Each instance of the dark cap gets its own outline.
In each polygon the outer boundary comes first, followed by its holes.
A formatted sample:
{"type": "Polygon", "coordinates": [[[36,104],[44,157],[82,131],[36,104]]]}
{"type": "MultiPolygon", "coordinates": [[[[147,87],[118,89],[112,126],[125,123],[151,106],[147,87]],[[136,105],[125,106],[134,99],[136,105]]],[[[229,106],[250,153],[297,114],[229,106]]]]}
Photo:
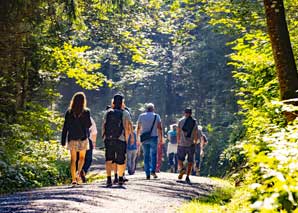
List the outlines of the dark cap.
{"type": "Polygon", "coordinates": [[[114,95],[113,100],[114,103],[116,108],[118,108],[122,105],[124,97],[123,95],[118,93],[119,94],[114,95]]]}
{"type": "Polygon", "coordinates": [[[115,102],[116,101],[121,101],[125,98],[124,97],[123,95],[118,93],[119,94],[115,94],[113,98],[115,102]]]}
{"type": "Polygon", "coordinates": [[[190,108],[185,108],[184,113],[187,113],[191,114],[192,113],[192,109],[190,108]]]}

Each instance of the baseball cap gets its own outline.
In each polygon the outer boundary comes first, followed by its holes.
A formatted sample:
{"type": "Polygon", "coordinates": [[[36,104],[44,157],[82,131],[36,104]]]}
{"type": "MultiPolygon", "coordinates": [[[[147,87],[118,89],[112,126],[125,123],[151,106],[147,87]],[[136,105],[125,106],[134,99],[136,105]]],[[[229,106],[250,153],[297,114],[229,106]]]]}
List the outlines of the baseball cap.
{"type": "Polygon", "coordinates": [[[184,113],[188,113],[191,114],[192,113],[192,109],[190,108],[185,108],[184,111],[184,113]]]}

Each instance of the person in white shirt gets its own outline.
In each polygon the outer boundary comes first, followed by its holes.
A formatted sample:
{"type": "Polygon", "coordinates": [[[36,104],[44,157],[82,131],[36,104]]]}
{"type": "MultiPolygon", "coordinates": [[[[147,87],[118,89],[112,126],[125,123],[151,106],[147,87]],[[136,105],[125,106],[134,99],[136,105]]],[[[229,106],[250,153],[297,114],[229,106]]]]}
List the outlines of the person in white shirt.
{"type": "Polygon", "coordinates": [[[97,131],[97,127],[95,122],[93,118],[91,116],[91,126],[89,129],[89,134],[88,138],[89,142],[89,150],[86,151],[85,160],[80,176],[82,180],[83,183],[85,183],[87,182],[86,178],[86,174],[88,171],[92,163],[93,155],[93,149],[95,149],[96,145],[97,131]]]}

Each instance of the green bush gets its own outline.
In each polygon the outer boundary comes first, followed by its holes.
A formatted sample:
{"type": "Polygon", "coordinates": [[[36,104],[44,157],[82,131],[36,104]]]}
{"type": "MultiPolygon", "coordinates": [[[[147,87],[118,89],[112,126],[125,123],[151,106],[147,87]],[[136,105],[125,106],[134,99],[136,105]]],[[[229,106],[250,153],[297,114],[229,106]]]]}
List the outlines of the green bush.
{"type": "Polygon", "coordinates": [[[0,127],[2,136],[0,142],[0,182],[1,186],[0,193],[5,193],[28,188],[52,185],[65,182],[69,175],[69,165],[66,160],[67,154],[65,149],[58,142],[55,135],[61,127],[61,120],[57,114],[38,105],[29,104],[26,111],[20,112],[18,113],[16,121],[12,124],[5,122],[0,127]]]}
{"type": "Polygon", "coordinates": [[[298,195],[298,189],[297,185],[298,181],[298,161],[297,157],[298,153],[298,146],[297,142],[298,138],[298,119],[292,124],[290,124],[285,127],[281,127],[276,125],[268,125],[267,132],[260,137],[260,143],[256,144],[247,144],[246,147],[253,173],[251,177],[251,195],[252,208],[261,212],[271,211],[272,212],[292,212],[297,209],[298,195]]]}

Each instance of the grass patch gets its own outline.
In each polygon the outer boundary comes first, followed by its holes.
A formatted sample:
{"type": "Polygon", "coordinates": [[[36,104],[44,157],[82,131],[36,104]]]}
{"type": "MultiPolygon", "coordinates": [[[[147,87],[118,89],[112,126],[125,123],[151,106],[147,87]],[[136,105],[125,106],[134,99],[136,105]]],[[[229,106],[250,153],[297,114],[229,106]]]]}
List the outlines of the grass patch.
{"type": "Polygon", "coordinates": [[[231,201],[232,196],[233,197],[235,190],[235,188],[231,186],[229,187],[221,187],[215,188],[213,192],[211,192],[211,194],[207,196],[203,196],[203,197],[197,199],[197,201],[201,202],[202,203],[206,203],[223,205],[231,201]]]}
{"type": "Polygon", "coordinates": [[[106,175],[100,174],[97,172],[90,172],[86,175],[87,181],[88,183],[92,183],[95,182],[100,181],[106,178],[106,175]]]}
{"type": "Polygon", "coordinates": [[[227,182],[221,180],[222,186],[215,188],[213,192],[212,192],[207,196],[202,197],[191,201],[191,202],[183,204],[181,208],[176,211],[182,213],[190,213],[194,212],[199,213],[227,213],[225,212],[234,213],[247,213],[252,211],[250,207],[249,197],[249,193],[246,187],[242,187],[236,188],[231,185],[227,182]]]}

